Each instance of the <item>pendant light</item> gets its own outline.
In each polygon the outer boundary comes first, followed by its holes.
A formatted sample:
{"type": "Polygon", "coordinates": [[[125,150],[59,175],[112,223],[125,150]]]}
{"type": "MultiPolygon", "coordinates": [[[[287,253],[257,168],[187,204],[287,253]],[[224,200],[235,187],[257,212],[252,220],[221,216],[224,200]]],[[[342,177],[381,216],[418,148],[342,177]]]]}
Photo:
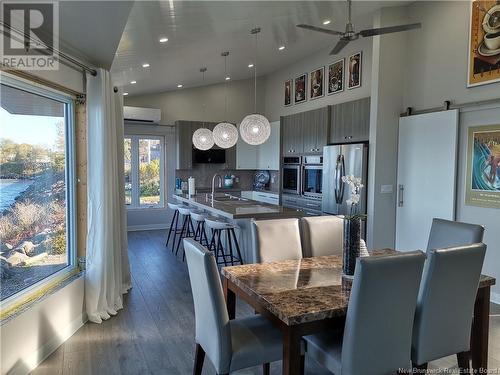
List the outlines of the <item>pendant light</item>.
{"type": "Polygon", "coordinates": [[[270,123],[266,117],[257,113],[257,72],[257,34],[262,30],[258,27],[251,30],[251,34],[255,36],[255,51],[254,74],[254,113],[246,116],[242,121],[240,125],[240,135],[245,142],[251,145],[259,145],[265,142],[269,138],[271,131],[270,123]]]}
{"type": "MultiPolygon", "coordinates": [[[[193,133],[192,140],[193,144],[197,149],[202,150],[208,150],[214,146],[214,141],[213,134],[211,130],[204,127],[205,109],[205,104],[202,104],[203,127],[198,129],[193,133]]],[[[200,71],[202,74],[202,81],[204,84],[205,77],[205,73],[208,69],[205,67],[201,67],[200,71]]]]}
{"type": "MultiPolygon", "coordinates": [[[[234,146],[238,139],[238,131],[236,127],[232,124],[224,121],[216,125],[213,131],[213,135],[215,144],[220,147],[226,149],[234,146]]],[[[225,87],[225,118],[227,118],[227,87],[228,83],[227,66],[227,58],[230,53],[226,51],[220,54],[224,57],[225,65],[224,73],[225,87]]]]}

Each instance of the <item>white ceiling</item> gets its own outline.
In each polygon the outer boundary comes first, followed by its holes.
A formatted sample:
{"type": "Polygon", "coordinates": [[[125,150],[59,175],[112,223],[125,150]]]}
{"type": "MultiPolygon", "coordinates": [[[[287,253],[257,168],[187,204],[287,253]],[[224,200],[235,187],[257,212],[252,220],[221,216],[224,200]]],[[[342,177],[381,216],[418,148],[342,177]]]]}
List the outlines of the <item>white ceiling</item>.
{"type": "MultiPolygon", "coordinates": [[[[115,84],[122,86],[130,95],[175,90],[178,84],[183,84],[183,88],[202,85],[202,75],[199,71],[200,67],[207,66],[204,84],[222,82],[224,77],[224,59],[220,55],[222,51],[229,51],[228,64],[231,80],[247,79],[254,75],[248,64],[254,61],[254,40],[249,31],[257,25],[263,29],[258,36],[258,75],[268,74],[305,57],[323,48],[336,45],[337,37],[295,28],[296,23],[306,23],[321,26],[324,19],[333,21],[327,27],[344,31],[346,14],[345,1],[164,1],[135,1],[113,62],[112,68],[115,84]],[[161,37],[168,37],[168,42],[162,44],[157,40],[161,37]],[[278,51],[279,45],[286,45],[286,50],[278,51]],[[150,63],[150,68],[143,68],[142,63],[150,63]],[[133,86],[129,81],[138,81],[133,86]]],[[[353,20],[358,30],[371,27],[373,13],[381,7],[399,5],[405,1],[354,1],[353,6],[353,20]]]]}
{"type": "Polygon", "coordinates": [[[134,3],[130,1],[63,1],[59,1],[60,37],[60,49],[73,56],[81,59],[95,66],[110,69],[122,34],[132,7],[134,3]]]}

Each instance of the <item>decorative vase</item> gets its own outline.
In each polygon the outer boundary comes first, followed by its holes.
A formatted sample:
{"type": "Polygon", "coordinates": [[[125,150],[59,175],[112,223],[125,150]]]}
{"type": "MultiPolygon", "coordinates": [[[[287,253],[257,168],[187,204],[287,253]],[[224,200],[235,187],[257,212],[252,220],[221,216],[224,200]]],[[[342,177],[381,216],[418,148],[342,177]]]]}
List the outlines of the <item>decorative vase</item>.
{"type": "Polygon", "coordinates": [[[343,274],[346,276],[353,276],[354,274],[356,262],[356,258],[360,256],[361,223],[361,218],[352,218],[350,219],[344,219],[344,232],[343,255],[343,274]]]}

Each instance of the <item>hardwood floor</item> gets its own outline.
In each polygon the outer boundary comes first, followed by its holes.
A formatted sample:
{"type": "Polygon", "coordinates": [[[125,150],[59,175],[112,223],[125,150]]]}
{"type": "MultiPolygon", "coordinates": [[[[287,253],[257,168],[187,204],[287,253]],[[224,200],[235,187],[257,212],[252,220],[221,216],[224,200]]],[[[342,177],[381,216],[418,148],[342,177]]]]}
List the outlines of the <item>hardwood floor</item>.
{"type": "MultiPolygon", "coordinates": [[[[194,312],[186,264],[177,259],[164,245],[166,237],[165,231],[129,232],[129,250],[133,282],[133,288],[125,298],[125,308],[119,312],[117,316],[100,324],[87,323],[34,371],[34,374],[169,374],[191,374],[194,357],[194,312]]],[[[491,369],[500,369],[500,305],[492,305],[490,323],[490,343],[489,364],[491,369]]],[[[456,357],[452,356],[430,364],[429,368],[456,368],[456,357]]],[[[306,374],[330,374],[311,359],[306,358],[306,374]]],[[[241,301],[237,303],[237,316],[252,315],[253,311],[241,301]]],[[[210,361],[206,358],[203,374],[215,374],[210,361]]],[[[238,374],[261,374],[261,367],[236,372],[238,374]]],[[[281,374],[281,363],[272,363],[271,374],[281,374]]]]}

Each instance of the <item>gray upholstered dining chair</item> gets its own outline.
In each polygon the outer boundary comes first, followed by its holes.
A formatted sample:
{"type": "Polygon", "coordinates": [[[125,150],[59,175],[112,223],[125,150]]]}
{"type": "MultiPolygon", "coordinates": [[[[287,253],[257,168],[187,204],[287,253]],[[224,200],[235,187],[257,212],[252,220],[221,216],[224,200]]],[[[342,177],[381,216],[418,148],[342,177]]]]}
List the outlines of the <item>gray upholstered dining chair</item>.
{"type": "Polygon", "coordinates": [[[255,256],[257,263],[266,263],[268,262],[302,258],[302,250],[299,225],[299,219],[295,218],[288,218],[286,219],[281,219],[253,221],[252,230],[254,247],[256,252],[255,256]]]}
{"type": "Polygon", "coordinates": [[[358,258],[351,292],[343,335],[334,331],[315,335],[305,336],[307,355],[315,359],[336,375],[377,375],[390,373],[411,367],[410,355],[413,323],[417,298],[425,257],[421,250],[393,255],[358,258]]]}
{"type": "Polygon", "coordinates": [[[342,254],[343,244],[343,217],[329,215],[325,216],[304,217],[300,219],[301,236],[303,255],[305,257],[310,257],[342,254]]]}
{"type": "Polygon", "coordinates": [[[229,320],[221,283],[214,255],[203,246],[192,239],[184,239],[183,245],[185,250],[194,303],[195,315],[195,334],[196,348],[194,368],[193,374],[201,374],[205,355],[206,354],[214,366],[217,374],[228,374],[233,371],[264,364],[264,372],[268,371],[268,363],[282,359],[282,332],[276,328],[264,317],[260,315],[251,316],[239,319],[229,320]]]}
{"type": "Polygon", "coordinates": [[[435,218],[434,217],[432,224],[428,241],[427,250],[469,245],[483,242],[484,227],[480,225],[459,222],[435,218]]]}
{"type": "Polygon", "coordinates": [[[470,348],[470,335],[475,301],[482,267],[486,250],[486,245],[480,243],[460,247],[430,250],[428,252],[418,299],[413,330],[412,361],[417,368],[426,369],[427,362],[447,356],[457,354],[458,363],[460,368],[469,368],[469,357],[467,353],[470,348]]]}

